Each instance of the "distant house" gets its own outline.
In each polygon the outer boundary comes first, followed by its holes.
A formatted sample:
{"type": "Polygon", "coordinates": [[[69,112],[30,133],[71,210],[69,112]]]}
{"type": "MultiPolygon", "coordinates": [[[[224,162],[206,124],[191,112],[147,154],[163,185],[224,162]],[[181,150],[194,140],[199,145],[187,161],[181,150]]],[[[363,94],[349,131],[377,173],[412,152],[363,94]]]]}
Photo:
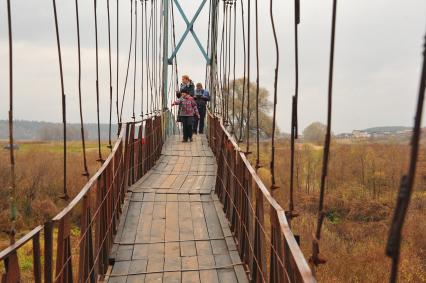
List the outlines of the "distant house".
{"type": "Polygon", "coordinates": [[[353,136],[349,133],[342,133],[338,134],[334,137],[337,139],[348,139],[352,137],[353,136]]]}
{"type": "Polygon", "coordinates": [[[360,130],[353,130],[352,135],[353,138],[369,138],[370,136],[371,135],[367,132],[360,130]]]}
{"type": "MultiPolygon", "coordinates": [[[[10,144],[5,144],[7,145],[4,145],[3,149],[6,150],[10,150],[11,147],[10,144]]],[[[13,144],[12,146],[14,150],[19,150],[20,146],[17,144],[13,144]]]]}

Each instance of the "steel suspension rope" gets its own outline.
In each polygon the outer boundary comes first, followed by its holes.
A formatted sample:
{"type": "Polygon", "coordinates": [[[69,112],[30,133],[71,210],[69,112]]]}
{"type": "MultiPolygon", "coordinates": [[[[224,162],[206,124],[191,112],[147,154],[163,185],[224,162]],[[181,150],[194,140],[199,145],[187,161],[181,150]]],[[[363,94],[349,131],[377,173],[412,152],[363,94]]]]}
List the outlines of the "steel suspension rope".
{"type": "MultiPolygon", "coordinates": [[[[171,6],[171,10],[172,28],[172,35],[173,39],[172,40],[174,50],[176,47],[176,43],[175,26],[174,9],[173,0],[170,0],[171,6]]],[[[178,71],[177,54],[176,55],[174,58],[175,75],[176,83],[176,88],[180,87],[179,86],[179,82],[178,80],[179,78],[178,71]]]]}
{"type": "Polygon", "coordinates": [[[121,121],[120,123],[119,104],[119,41],[119,6],[120,0],[117,0],[116,6],[116,105],[117,125],[118,125],[117,130],[117,136],[119,136],[120,132],[120,127],[121,121]]]}
{"type": "Polygon", "coordinates": [[[152,75],[153,82],[154,94],[153,99],[154,97],[153,104],[153,110],[154,114],[157,107],[157,84],[156,69],[157,71],[156,62],[156,56],[157,52],[156,48],[157,30],[157,19],[156,14],[157,16],[156,4],[156,0],[152,0],[153,10],[153,25],[152,46],[152,75]]]}
{"type": "Polygon", "coordinates": [[[229,102],[229,95],[228,74],[228,58],[228,45],[229,23],[229,8],[230,6],[228,1],[224,2],[226,12],[225,13],[225,38],[224,45],[225,55],[223,59],[224,68],[223,77],[224,89],[224,93],[226,96],[224,97],[225,107],[225,120],[227,126],[229,123],[229,110],[228,106],[229,102]]]}
{"type": "Polygon", "coordinates": [[[111,150],[112,148],[111,136],[112,118],[112,98],[113,94],[112,79],[112,70],[111,49],[111,31],[110,24],[111,26],[110,13],[110,0],[107,0],[107,11],[108,31],[108,38],[109,66],[109,78],[110,98],[109,119],[109,124],[108,139],[109,143],[108,146],[111,150]]]}
{"type": "Polygon", "coordinates": [[[100,127],[100,123],[99,102],[99,66],[98,45],[98,37],[97,16],[97,0],[94,0],[94,8],[95,28],[95,48],[96,68],[96,95],[97,115],[97,122],[98,142],[98,157],[97,161],[102,163],[104,161],[102,157],[101,148],[100,127]]]}
{"type": "Polygon", "coordinates": [[[60,75],[61,89],[62,112],[63,132],[63,191],[64,195],[61,198],[68,201],[69,197],[67,187],[67,150],[66,117],[66,99],[64,87],[64,83],[62,63],[62,58],[60,42],[59,30],[56,5],[56,0],[52,0],[54,13],[55,26],[57,46],[59,66],[60,75]]]}
{"type": "Polygon", "coordinates": [[[150,56],[152,47],[151,41],[151,37],[153,37],[152,30],[153,32],[153,9],[152,0],[150,3],[150,16],[148,32],[148,37],[146,49],[147,55],[147,77],[149,85],[149,95],[147,95],[147,108],[150,111],[147,110],[147,115],[151,115],[152,113],[153,97],[153,88],[152,90],[153,84],[151,70],[152,56],[150,56]],[[151,98],[150,100],[148,99],[151,98]]]}
{"type": "Polygon", "coordinates": [[[321,237],[321,233],[324,217],[325,217],[324,206],[325,188],[328,171],[329,156],[331,136],[332,108],[333,73],[334,61],[335,32],[336,26],[336,20],[337,0],[333,0],[332,25],[331,36],[329,69],[328,88],[328,96],[327,119],[327,127],[324,146],[323,154],[322,175],[321,173],[320,191],[318,211],[317,227],[315,237],[312,242],[312,255],[310,261],[315,266],[325,262],[325,260],[319,257],[319,242],[321,237]]]}
{"type": "Polygon", "coordinates": [[[279,67],[279,49],[278,42],[275,25],[273,11],[273,0],[270,0],[270,19],[272,27],[274,38],[276,54],[275,70],[274,83],[274,87],[273,110],[272,126],[271,149],[271,159],[270,163],[271,179],[271,192],[278,188],[276,185],[275,174],[275,142],[276,120],[277,96],[277,87],[279,67]]]}
{"type": "Polygon", "coordinates": [[[426,82],[426,35],[424,38],[423,55],[423,59],[417,105],[415,119],[411,141],[411,148],[409,165],[407,174],[402,177],[401,181],[392,223],[389,234],[386,250],[386,255],[392,258],[392,264],[390,280],[391,283],[397,282],[398,274],[398,269],[403,226],[408,209],[415,181],[417,163],[420,144],[422,115],[424,106],[426,82]]]}
{"type": "Polygon", "coordinates": [[[79,104],[80,123],[81,137],[82,142],[83,158],[83,175],[89,178],[89,174],[87,165],[86,150],[85,141],[84,122],[83,117],[82,100],[81,77],[81,51],[80,32],[79,13],[78,0],[75,0],[76,18],[77,37],[78,59],[78,82],[79,104]]]}
{"type": "Polygon", "coordinates": [[[246,80],[246,61],[247,57],[246,50],[245,27],[244,16],[244,7],[243,0],[241,0],[241,14],[242,26],[242,30],[243,56],[244,60],[243,61],[243,85],[242,90],[241,107],[240,122],[238,143],[242,142],[243,131],[244,111],[245,96],[246,80]]]}
{"type": "Polygon", "coordinates": [[[10,172],[11,176],[10,189],[10,217],[11,222],[10,237],[10,244],[15,244],[16,224],[16,181],[15,166],[14,143],[14,137],[13,132],[14,128],[13,119],[13,49],[12,26],[12,20],[11,7],[10,0],[7,0],[7,7],[8,29],[9,67],[9,110],[8,114],[9,122],[9,142],[10,164],[10,172]]]}
{"type": "MultiPolygon", "coordinates": [[[[211,21],[211,14],[212,0],[210,0],[209,3],[209,12],[208,25],[208,29],[207,36],[208,34],[207,41],[207,54],[210,54],[210,39],[211,25],[210,27],[211,21]]],[[[207,88],[208,82],[208,74],[209,66],[211,66],[211,62],[210,61],[207,65],[206,63],[205,74],[205,79],[204,84],[205,88],[207,88]]]]}
{"type": "Polygon", "coordinates": [[[224,74],[224,61],[224,57],[223,55],[225,51],[224,50],[224,41],[225,27],[226,11],[226,3],[224,0],[223,5],[223,11],[224,17],[222,23],[222,30],[220,47],[220,51],[219,56],[220,56],[219,69],[219,75],[218,73],[219,78],[220,90],[219,92],[221,96],[221,98],[219,102],[221,103],[220,108],[221,108],[222,116],[225,120],[225,117],[223,117],[225,110],[223,100],[224,78],[223,80],[224,74]]]}
{"type": "Polygon", "coordinates": [[[135,0],[135,34],[134,53],[134,69],[133,88],[133,110],[132,114],[133,113],[131,118],[135,121],[136,117],[135,112],[135,107],[136,89],[136,84],[137,66],[137,0],[135,0]]]}
{"type": "Polygon", "coordinates": [[[140,116],[143,120],[144,112],[144,65],[144,13],[143,13],[146,0],[141,0],[141,112],[140,116]]]}
{"type": "Polygon", "coordinates": [[[160,4],[159,14],[160,14],[160,26],[159,30],[160,30],[159,36],[158,55],[158,72],[157,70],[158,78],[158,109],[156,110],[163,110],[163,104],[164,102],[164,105],[168,105],[166,101],[163,102],[162,91],[163,83],[162,83],[165,78],[163,78],[162,73],[162,68],[163,62],[162,58],[163,42],[163,32],[164,17],[161,16],[161,14],[163,10],[163,1],[161,1],[160,4]]]}
{"type": "Polygon", "coordinates": [[[154,110],[155,112],[158,108],[158,79],[157,72],[158,68],[157,55],[158,45],[157,47],[158,29],[158,22],[157,13],[158,11],[157,0],[153,0],[154,2],[154,27],[153,48],[153,60],[154,64],[153,73],[154,82],[155,96],[154,110]]]}
{"type": "Polygon", "coordinates": [[[132,51],[133,39],[133,0],[130,0],[131,5],[130,14],[131,15],[130,20],[130,44],[128,58],[127,63],[127,67],[125,81],[124,88],[122,96],[121,107],[120,111],[119,128],[121,128],[122,122],[122,115],[125,97],[127,86],[129,72],[131,55],[132,51]]]}
{"type": "Polygon", "coordinates": [[[145,43],[146,63],[146,73],[145,71],[146,77],[146,88],[147,86],[146,92],[147,90],[146,99],[146,114],[144,115],[148,116],[149,114],[149,94],[151,94],[150,89],[150,73],[149,62],[150,64],[149,57],[149,42],[150,38],[151,20],[151,16],[150,19],[150,24],[148,29],[148,23],[147,19],[148,17],[147,10],[147,6],[146,4],[144,8],[145,28],[145,33],[146,39],[145,43]]]}
{"type": "Polygon", "coordinates": [[[299,75],[298,50],[298,26],[300,23],[300,0],[295,0],[294,5],[294,18],[295,48],[295,93],[292,99],[292,107],[291,130],[291,144],[290,179],[289,204],[289,208],[287,214],[287,218],[290,226],[291,224],[291,219],[297,216],[294,212],[294,178],[295,156],[295,140],[298,139],[298,97],[299,75]]]}
{"type": "Polygon", "coordinates": [[[258,14],[258,0],[255,0],[255,25],[256,47],[256,162],[255,166],[256,170],[260,168],[260,156],[259,143],[260,139],[259,118],[259,41],[258,14]]]}
{"type": "Polygon", "coordinates": [[[232,99],[232,133],[234,137],[236,137],[235,128],[235,94],[236,70],[236,31],[237,13],[236,15],[237,7],[237,3],[235,0],[234,5],[235,5],[234,10],[234,23],[233,42],[233,75],[232,94],[233,92],[232,99]]]}
{"type": "MultiPolygon", "coordinates": [[[[218,33],[217,28],[212,28],[214,29],[210,29],[212,34],[211,35],[211,57],[212,63],[211,61],[210,82],[210,86],[212,95],[213,113],[216,114],[217,112],[217,86],[218,82],[216,78],[217,76],[217,51],[218,33]]],[[[219,0],[212,0],[212,4],[211,11],[212,17],[211,22],[212,20],[211,28],[212,26],[216,27],[218,22],[218,15],[219,17],[218,6],[219,0]]]]}
{"type": "Polygon", "coordinates": [[[231,57],[231,39],[232,31],[231,27],[232,21],[232,15],[233,1],[228,1],[229,6],[229,10],[228,17],[229,17],[228,24],[228,44],[227,59],[228,63],[227,70],[227,111],[226,111],[228,123],[230,123],[232,128],[233,128],[233,123],[231,119],[229,119],[229,109],[230,89],[230,81],[231,57]]]}
{"type": "Polygon", "coordinates": [[[251,114],[250,109],[250,73],[251,41],[251,1],[248,1],[248,9],[247,14],[248,12],[247,21],[247,106],[246,113],[247,111],[246,118],[246,154],[250,154],[250,118],[251,114]]]}

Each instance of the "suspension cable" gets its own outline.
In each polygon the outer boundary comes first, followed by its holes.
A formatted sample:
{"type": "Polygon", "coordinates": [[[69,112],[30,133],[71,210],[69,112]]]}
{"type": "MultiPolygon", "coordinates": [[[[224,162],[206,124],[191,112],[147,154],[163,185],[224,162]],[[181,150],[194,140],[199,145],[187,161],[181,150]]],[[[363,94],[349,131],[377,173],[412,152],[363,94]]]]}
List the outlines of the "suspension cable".
{"type": "Polygon", "coordinates": [[[229,10],[228,17],[229,15],[228,26],[228,43],[227,60],[228,62],[227,71],[227,118],[228,123],[230,123],[233,129],[233,124],[231,120],[229,118],[229,109],[230,89],[230,83],[231,55],[231,39],[232,31],[231,27],[232,19],[232,15],[233,1],[229,1],[229,10]]]}
{"type": "Polygon", "coordinates": [[[97,161],[102,163],[104,161],[102,157],[101,148],[100,127],[100,123],[99,102],[99,66],[98,45],[98,38],[97,17],[97,0],[94,0],[95,28],[95,48],[96,68],[96,93],[97,113],[97,121],[98,141],[98,157],[97,161]]]}
{"type": "MultiPolygon", "coordinates": [[[[175,26],[174,9],[173,0],[170,0],[171,4],[171,8],[172,26],[173,46],[174,50],[176,47],[176,43],[175,26]]],[[[178,72],[177,53],[176,56],[174,58],[175,76],[176,82],[176,87],[177,89],[179,85],[178,76],[179,78],[178,72]]]]}
{"type": "MultiPolygon", "coordinates": [[[[158,55],[158,63],[157,61],[158,67],[157,71],[158,77],[158,94],[157,98],[158,102],[158,106],[157,110],[159,111],[163,110],[162,99],[162,94],[163,82],[164,82],[163,78],[162,65],[163,67],[162,53],[163,47],[162,49],[163,43],[163,31],[162,33],[163,27],[163,19],[165,18],[160,15],[160,35],[158,41],[158,49],[157,47],[158,55]]],[[[161,14],[163,10],[163,1],[161,1],[160,4],[160,9],[157,13],[161,14]]],[[[167,101],[163,102],[165,103],[164,107],[167,107],[167,101]]]]}
{"type": "Polygon", "coordinates": [[[228,106],[229,102],[229,87],[228,82],[227,80],[229,71],[228,67],[229,57],[228,43],[229,25],[230,3],[225,1],[226,12],[225,15],[225,30],[224,51],[224,75],[223,73],[224,79],[224,90],[225,90],[223,99],[225,104],[225,119],[227,126],[229,123],[229,114],[228,110],[229,110],[228,106]]]}
{"type": "Polygon", "coordinates": [[[415,181],[416,171],[421,133],[421,123],[425,96],[426,80],[426,35],[423,40],[425,40],[423,48],[423,59],[418,98],[418,100],[412,137],[411,138],[411,149],[409,166],[407,174],[402,177],[401,181],[392,223],[389,234],[386,250],[387,255],[392,258],[392,264],[390,280],[391,283],[397,282],[398,274],[398,270],[402,233],[403,226],[408,209],[415,181]]]}
{"type": "Polygon", "coordinates": [[[243,76],[243,85],[242,89],[241,108],[240,123],[239,136],[238,143],[242,142],[243,131],[244,111],[245,96],[246,80],[246,58],[247,60],[246,51],[246,43],[245,34],[244,9],[244,5],[243,0],[241,0],[241,14],[242,26],[242,30],[243,56],[244,60],[243,61],[243,69],[244,67],[243,76]]]}
{"type": "Polygon", "coordinates": [[[278,42],[275,25],[273,13],[273,0],[270,0],[270,18],[273,31],[275,45],[276,53],[276,64],[275,68],[274,87],[273,111],[272,127],[271,148],[271,160],[270,164],[271,178],[271,191],[277,189],[275,177],[275,139],[276,121],[276,117],[277,95],[277,87],[279,67],[279,49],[278,42]]]}
{"type": "Polygon", "coordinates": [[[10,185],[10,205],[11,219],[10,240],[10,244],[15,244],[16,224],[16,182],[15,167],[14,144],[14,137],[13,132],[14,128],[13,121],[13,49],[12,26],[12,22],[11,7],[10,0],[7,0],[8,33],[9,55],[9,121],[9,141],[10,163],[11,184],[10,185]]]}
{"type": "Polygon", "coordinates": [[[250,84],[251,86],[250,77],[250,73],[251,41],[251,1],[248,1],[248,7],[247,28],[247,106],[246,113],[247,111],[246,118],[246,154],[250,154],[250,118],[251,114],[250,109],[250,84]]]}
{"type": "Polygon", "coordinates": [[[224,78],[223,80],[224,59],[224,55],[223,57],[224,51],[224,43],[225,25],[226,13],[225,2],[223,2],[223,11],[224,17],[222,21],[222,29],[220,46],[220,50],[219,54],[220,58],[219,67],[219,75],[218,73],[219,79],[219,86],[220,84],[219,92],[222,98],[218,101],[221,103],[220,107],[223,115],[224,111],[223,94],[224,84],[223,86],[224,78]]]}
{"type": "Polygon", "coordinates": [[[153,0],[154,4],[154,26],[153,47],[153,68],[154,88],[155,92],[154,93],[154,99],[155,97],[154,104],[154,113],[157,109],[158,105],[158,100],[157,102],[158,96],[158,92],[157,88],[158,86],[157,67],[158,69],[157,62],[157,41],[158,31],[157,27],[158,23],[157,14],[157,1],[153,0]]]}
{"type": "Polygon", "coordinates": [[[109,126],[108,139],[109,143],[108,146],[111,150],[112,148],[111,136],[112,120],[112,97],[113,93],[112,80],[112,71],[111,50],[111,31],[110,24],[111,26],[110,15],[110,0],[107,0],[107,8],[108,28],[108,41],[109,61],[109,74],[110,94],[110,99],[109,120],[109,126]]]}
{"type": "Polygon", "coordinates": [[[145,0],[141,0],[141,112],[140,117],[142,117],[143,119],[144,113],[144,87],[144,12],[143,14],[145,3],[146,5],[145,0]]]}
{"type": "MultiPolygon", "coordinates": [[[[211,25],[211,19],[212,15],[211,14],[212,0],[210,0],[209,3],[209,14],[208,23],[208,27],[207,36],[208,34],[207,41],[207,54],[210,54],[210,36],[211,28],[210,23],[211,25]]],[[[207,90],[208,82],[208,74],[209,66],[211,66],[212,65],[208,63],[207,65],[206,63],[205,74],[205,78],[204,85],[207,90]]]]}
{"type": "Polygon", "coordinates": [[[234,11],[234,20],[233,49],[233,79],[232,90],[233,94],[232,99],[232,132],[234,137],[236,137],[235,128],[235,94],[236,70],[236,31],[237,13],[236,15],[237,7],[237,3],[238,2],[234,1],[234,6],[235,4],[234,11]]]}
{"type": "Polygon", "coordinates": [[[121,127],[122,121],[122,114],[123,110],[124,102],[127,86],[129,72],[131,53],[132,53],[133,37],[133,0],[130,1],[131,5],[130,16],[131,14],[130,21],[130,42],[128,58],[127,63],[127,67],[125,81],[121,104],[120,115],[119,123],[120,123],[119,127],[121,127]]]}
{"type": "Polygon", "coordinates": [[[64,195],[61,197],[65,200],[69,199],[67,188],[67,145],[66,122],[66,99],[64,87],[63,71],[62,64],[62,59],[60,41],[57,13],[56,4],[56,0],[52,0],[53,4],[54,15],[55,23],[56,36],[58,56],[59,62],[60,77],[61,85],[61,89],[62,111],[63,133],[63,191],[64,195]]]}
{"type": "Polygon", "coordinates": [[[295,156],[295,141],[298,137],[298,94],[299,76],[298,49],[298,26],[300,22],[300,0],[295,0],[294,5],[294,22],[295,44],[295,93],[292,99],[292,107],[291,130],[291,144],[290,179],[289,204],[289,209],[286,215],[290,226],[291,226],[291,219],[295,217],[294,210],[294,178],[295,156]]]}
{"type": "Polygon", "coordinates": [[[79,11],[78,4],[78,0],[75,0],[76,16],[77,37],[78,59],[78,84],[79,102],[80,124],[83,155],[83,175],[89,178],[89,174],[87,164],[86,152],[85,139],[84,124],[83,117],[82,100],[81,77],[81,49],[80,34],[79,11]]]}
{"type": "Polygon", "coordinates": [[[152,0],[150,3],[150,16],[148,32],[148,37],[146,49],[147,55],[147,80],[149,84],[149,97],[147,94],[147,115],[151,115],[152,113],[153,89],[152,91],[152,88],[153,83],[152,81],[151,70],[152,56],[150,56],[152,47],[151,40],[153,28],[152,29],[153,23],[153,9],[152,0]],[[148,114],[148,110],[149,108],[149,112],[148,114]]]}
{"type": "Polygon", "coordinates": [[[150,25],[148,30],[148,21],[147,6],[146,4],[144,8],[145,28],[145,34],[147,39],[146,39],[145,43],[146,63],[146,88],[147,93],[146,98],[146,114],[144,115],[148,116],[149,114],[149,108],[150,80],[150,73],[149,62],[150,64],[149,57],[149,45],[150,35],[151,21],[151,17],[150,20],[150,25]]]}
{"type": "Polygon", "coordinates": [[[319,257],[319,241],[321,237],[321,230],[325,214],[323,210],[324,203],[325,189],[326,179],[328,171],[328,167],[330,144],[331,137],[332,99],[333,75],[334,56],[335,36],[336,18],[337,0],[333,0],[332,24],[331,39],[330,56],[329,67],[328,90],[328,98],[327,121],[327,127],[323,154],[322,175],[321,173],[320,193],[318,211],[317,227],[312,247],[312,256],[310,262],[317,266],[318,264],[325,263],[325,260],[319,257]]]}
{"type": "Polygon", "coordinates": [[[135,0],[135,35],[134,54],[134,72],[133,91],[133,113],[131,118],[135,121],[136,117],[135,112],[135,107],[136,89],[136,84],[137,66],[137,0],[135,0]]]}
{"type": "Polygon", "coordinates": [[[119,106],[119,56],[120,58],[119,51],[119,6],[120,0],[117,0],[116,6],[116,105],[117,125],[118,125],[117,130],[117,136],[119,136],[120,132],[120,127],[121,121],[120,123],[119,106]]]}
{"type": "Polygon", "coordinates": [[[258,0],[256,0],[255,3],[255,22],[256,28],[255,26],[256,46],[256,162],[255,166],[256,170],[260,168],[260,156],[259,143],[260,139],[259,118],[259,43],[258,22],[258,0]]]}

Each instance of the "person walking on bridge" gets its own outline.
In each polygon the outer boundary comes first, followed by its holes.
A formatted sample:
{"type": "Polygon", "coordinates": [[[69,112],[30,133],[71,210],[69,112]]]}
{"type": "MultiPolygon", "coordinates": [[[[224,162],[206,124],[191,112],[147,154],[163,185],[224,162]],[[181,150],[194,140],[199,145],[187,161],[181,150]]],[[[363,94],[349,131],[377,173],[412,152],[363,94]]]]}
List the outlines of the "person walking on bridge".
{"type": "Polygon", "coordinates": [[[195,88],[193,82],[188,75],[183,75],[182,77],[182,81],[180,87],[180,93],[184,92],[188,94],[192,97],[194,97],[195,88]]]}
{"type": "Polygon", "coordinates": [[[204,89],[203,90],[203,85],[201,83],[197,83],[196,86],[195,94],[195,98],[200,116],[200,118],[195,120],[194,123],[193,131],[196,135],[198,131],[198,133],[203,135],[204,128],[204,124],[206,112],[207,104],[209,100],[210,102],[210,96],[208,91],[204,89]]]}
{"type": "Polygon", "coordinates": [[[197,105],[193,97],[190,96],[187,92],[187,90],[183,90],[179,99],[173,102],[171,106],[179,105],[179,114],[178,114],[183,125],[183,142],[193,141],[192,134],[193,125],[195,117],[200,118],[198,110],[197,105]]]}

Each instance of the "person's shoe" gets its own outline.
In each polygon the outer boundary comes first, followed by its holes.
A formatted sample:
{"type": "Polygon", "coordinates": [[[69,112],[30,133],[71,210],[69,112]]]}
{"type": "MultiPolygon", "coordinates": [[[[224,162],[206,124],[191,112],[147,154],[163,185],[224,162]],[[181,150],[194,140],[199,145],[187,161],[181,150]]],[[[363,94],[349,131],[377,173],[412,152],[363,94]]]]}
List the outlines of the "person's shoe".
{"type": "Polygon", "coordinates": [[[203,131],[199,131],[199,134],[203,134],[203,131]]]}
{"type": "Polygon", "coordinates": [[[190,142],[193,142],[193,138],[190,138],[190,142]]]}
{"type": "Polygon", "coordinates": [[[184,143],[188,141],[184,139],[181,141],[184,142],[184,143]]]}
{"type": "Polygon", "coordinates": [[[196,129],[195,131],[194,129],[193,134],[195,134],[196,136],[197,132],[196,129]]]}

